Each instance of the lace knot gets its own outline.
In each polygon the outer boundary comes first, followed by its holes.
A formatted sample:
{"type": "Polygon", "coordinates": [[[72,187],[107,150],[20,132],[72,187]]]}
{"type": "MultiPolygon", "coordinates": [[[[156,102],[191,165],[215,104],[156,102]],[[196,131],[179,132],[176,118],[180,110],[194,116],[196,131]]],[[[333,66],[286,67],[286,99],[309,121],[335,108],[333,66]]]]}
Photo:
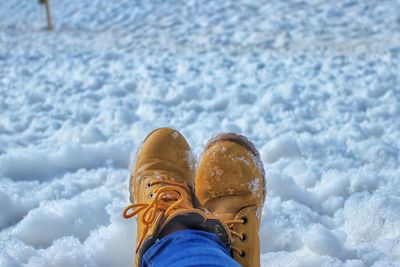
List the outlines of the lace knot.
{"type": "Polygon", "coordinates": [[[144,230],[143,235],[137,246],[136,252],[142,243],[151,226],[155,221],[158,214],[161,214],[161,216],[167,216],[174,210],[180,208],[191,209],[192,205],[191,204],[186,197],[189,194],[190,190],[185,184],[183,184],[171,181],[153,181],[148,184],[148,188],[149,187],[159,184],[165,185],[154,190],[151,197],[153,199],[148,203],[138,203],[132,204],[128,206],[124,209],[122,214],[125,219],[132,218],[140,213],[144,213],[141,217],[141,221],[145,226],[144,230]]]}

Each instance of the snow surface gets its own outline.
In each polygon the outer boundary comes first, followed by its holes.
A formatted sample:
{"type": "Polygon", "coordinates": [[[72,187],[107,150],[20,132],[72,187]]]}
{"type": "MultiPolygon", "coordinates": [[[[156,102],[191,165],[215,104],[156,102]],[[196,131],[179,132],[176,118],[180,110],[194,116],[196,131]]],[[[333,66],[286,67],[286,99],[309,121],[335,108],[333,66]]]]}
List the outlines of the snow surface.
{"type": "Polygon", "coordinates": [[[136,226],[134,220],[122,220],[121,211],[128,201],[127,185],[130,156],[151,129],[162,126],[172,126],[184,133],[198,155],[208,139],[219,132],[232,131],[245,134],[259,147],[267,172],[268,194],[263,212],[261,229],[262,261],[265,266],[400,266],[400,19],[399,1],[391,0],[311,0],[262,0],[186,1],[138,0],[51,1],[55,32],[44,32],[44,9],[34,1],[3,0],[0,6],[0,266],[132,266],[136,226]]]}

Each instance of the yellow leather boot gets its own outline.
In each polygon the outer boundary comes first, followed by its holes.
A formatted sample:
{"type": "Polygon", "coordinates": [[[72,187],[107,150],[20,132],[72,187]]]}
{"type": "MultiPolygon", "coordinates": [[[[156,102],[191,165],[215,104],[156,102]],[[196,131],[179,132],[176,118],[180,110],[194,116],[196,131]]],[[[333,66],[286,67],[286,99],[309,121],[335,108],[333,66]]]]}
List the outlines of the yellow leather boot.
{"type": "MultiPolygon", "coordinates": [[[[206,221],[206,217],[204,213],[198,209],[193,208],[194,166],[192,159],[192,154],[189,146],[185,139],[180,133],[173,129],[167,128],[160,128],[150,133],[144,141],[138,153],[135,166],[131,174],[129,185],[130,197],[132,204],[125,208],[122,215],[127,219],[137,215],[137,237],[135,257],[135,266],[141,266],[141,259],[145,252],[155,243],[157,239],[166,235],[173,229],[197,229],[214,232],[224,226],[211,220],[206,221]]],[[[229,242],[226,236],[225,242],[229,242]]]]}
{"type": "Polygon", "coordinates": [[[200,161],[197,169],[195,189],[197,206],[209,212],[208,217],[217,218],[229,227],[231,252],[232,257],[241,265],[247,267],[256,267],[260,266],[260,251],[259,230],[261,213],[266,193],[264,170],[257,150],[252,143],[242,136],[230,133],[231,134],[222,134],[209,141],[200,161]]]}

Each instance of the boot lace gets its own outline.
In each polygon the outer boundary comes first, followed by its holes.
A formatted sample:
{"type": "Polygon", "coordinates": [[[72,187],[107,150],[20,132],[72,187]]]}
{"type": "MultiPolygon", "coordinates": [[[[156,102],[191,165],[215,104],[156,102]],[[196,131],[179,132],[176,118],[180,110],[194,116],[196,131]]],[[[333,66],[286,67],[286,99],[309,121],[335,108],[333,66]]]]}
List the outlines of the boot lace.
{"type": "Polygon", "coordinates": [[[193,209],[192,205],[185,197],[191,190],[184,184],[179,183],[171,181],[153,181],[148,184],[149,187],[154,185],[161,184],[165,185],[154,190],[150,195],[153,200],[148,203],[140,203],[132,204],[128,206],[124,209],[122,214],[125,219],[132,218],[140,213],[144,213],[141,217],[141,221],[145,226],[144,230],[143,235],[137,246],[136,251],[137,252],[150,228],[156,219],[158,214],[163,214],[160,216],[167,216],[174,210],[179,208],[188,209],[193,209]]]}
{"type": "MultiPolygon", "coordinates": [[[[246,224],[248,220],[247,217],[242,217],[244,218],[231,220],[226,220],[225,223],[227,225],[232,236],[237,238],[241,240],[242,242],[246,239],[246,235],[242,233],[239,233],[233,230],[233,227],[237,224],[246,224]]],[[[237,253],[240,257],[244,258],[245,256],[245,251],[233,245],[231,247],[232,252],[233,252],[237,253]]]]}

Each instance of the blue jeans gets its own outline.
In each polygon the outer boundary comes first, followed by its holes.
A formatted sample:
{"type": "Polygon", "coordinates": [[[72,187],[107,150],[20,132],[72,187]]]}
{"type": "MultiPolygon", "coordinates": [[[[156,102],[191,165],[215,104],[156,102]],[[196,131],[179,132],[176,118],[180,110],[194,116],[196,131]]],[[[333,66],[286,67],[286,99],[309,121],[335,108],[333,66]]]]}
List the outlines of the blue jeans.
{"type": "Polygon", "coordinates": [[[219,267],[240,267],[240,265],[229,256],[229,252],[227,248],[216,235],[208,232],[197,230],[182,230],[173,233],[157,241],[143,256],[142,261],[142,267],[148,267],[153,266],[157,267],[168,266],[176,266],[183,267],[196,266],[219,267]]]}

